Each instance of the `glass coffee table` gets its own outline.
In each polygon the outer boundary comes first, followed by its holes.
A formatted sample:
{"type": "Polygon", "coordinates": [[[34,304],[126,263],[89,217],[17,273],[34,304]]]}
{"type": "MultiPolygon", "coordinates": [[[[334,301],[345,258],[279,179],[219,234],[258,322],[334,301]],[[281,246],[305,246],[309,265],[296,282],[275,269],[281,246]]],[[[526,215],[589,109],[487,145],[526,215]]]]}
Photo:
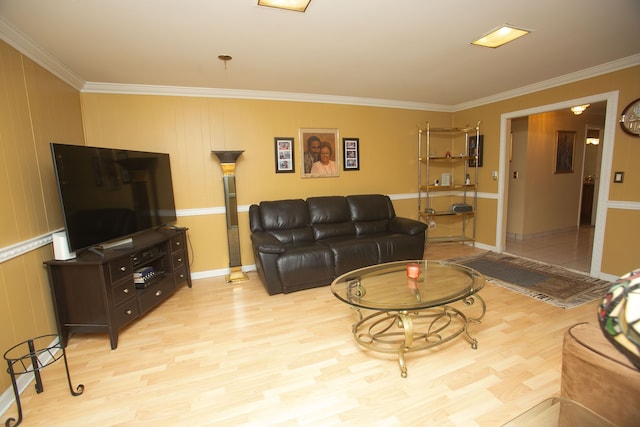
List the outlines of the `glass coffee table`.
{"type": "Polygon", "coordinates": [[[607,420],[576,402],[557,397],[553,397],[545,400],[502,426],[503,427],[617,427],[607,420]]]}
{"type": "Polygon", "coordinates": [[[402,377],[407,378],[407,368],[404,355],[409,352],[424,350],[446,343],[461,335],[469,341],[473,349],[477,349],[478,341],[469,334],[469,324],[480,322],[486,311],[485,301],[477,294],[483,288],[485,281],[483,274],[465,266],[445,261],[416,260],[412,261],[400,261],[364,267],[341,275],[332,282],[331,290],[338,299],[348,304],[357,311],[359,319],[352,327],[352,333],[359,344],[370,350],[386,353],[397,353],[402,377]],[[479,311],[475,318],[463,313],[460,308],[479,311]],[[361,309],[374,310],[372,314],[363,317],[361,309]],[[461,301],[459,309],[450,305],[461,301]]]}

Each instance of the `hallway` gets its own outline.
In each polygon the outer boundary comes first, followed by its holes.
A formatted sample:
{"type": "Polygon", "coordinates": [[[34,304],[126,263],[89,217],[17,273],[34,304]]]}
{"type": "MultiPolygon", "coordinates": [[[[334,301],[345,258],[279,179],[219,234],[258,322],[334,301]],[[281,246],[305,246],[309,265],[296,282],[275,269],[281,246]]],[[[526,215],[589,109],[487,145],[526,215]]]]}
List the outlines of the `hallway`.
{"type": "Polygon", "coordinates": [[[569,269],[588,273],[590,269],[594,232],[595,228],[591,226],[581,226],[579,230],[555,235],[523,240],[506,240],[506,252],[510,254],[528,258],[550,264],[557,265],[569,269]]]}

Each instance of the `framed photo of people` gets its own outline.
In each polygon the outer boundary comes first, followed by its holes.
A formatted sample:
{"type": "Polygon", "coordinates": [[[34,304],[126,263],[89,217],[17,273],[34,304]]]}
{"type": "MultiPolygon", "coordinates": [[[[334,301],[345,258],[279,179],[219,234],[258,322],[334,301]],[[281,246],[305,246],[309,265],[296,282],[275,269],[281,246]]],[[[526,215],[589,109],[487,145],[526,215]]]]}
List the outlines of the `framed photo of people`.
{"type": "Polygon", "coordinates": [[[343,167],[345,171],[354,170],[359,170],[360,166],[359,157],[359,138],[342,138],[343,148],[343,167]]]}
{"type": "Polygon", "coordinates": [[[327,129],[323,128],[301,128],[299,132],[302,156],[301,156],[301,173],[303,178],[313,178],[332,177],[339,176],[340,155],[338,129],[331,128],[327,129]]]}
{"type": "Polygon", "coordinates": [[[294,145],[294,137],[274,137],[275,153],[275,167],[276,173],[295,173],[294,145]]]}

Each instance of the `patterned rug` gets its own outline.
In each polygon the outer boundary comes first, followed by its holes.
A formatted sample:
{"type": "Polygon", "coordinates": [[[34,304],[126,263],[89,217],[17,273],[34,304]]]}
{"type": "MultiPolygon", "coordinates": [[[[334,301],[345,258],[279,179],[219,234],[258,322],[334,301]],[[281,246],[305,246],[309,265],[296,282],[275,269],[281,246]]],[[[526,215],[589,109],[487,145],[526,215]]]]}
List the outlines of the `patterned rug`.
{"type": "Polygon", "coordinates": [[[612,285],[612,283],[567,270],[559,267],[509,255],[492,252],[487,252],[482,254],[452,259],[448,260],[474,269],[485,275],[487,281],[508,289],[565,309],[576,307],[603,297],[612,285]]]}

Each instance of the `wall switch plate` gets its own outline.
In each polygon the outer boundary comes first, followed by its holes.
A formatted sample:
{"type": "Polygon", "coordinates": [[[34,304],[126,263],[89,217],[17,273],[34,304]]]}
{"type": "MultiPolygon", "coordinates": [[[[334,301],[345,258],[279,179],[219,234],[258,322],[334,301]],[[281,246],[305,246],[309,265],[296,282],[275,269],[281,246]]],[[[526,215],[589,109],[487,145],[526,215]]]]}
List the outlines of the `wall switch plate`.
{"type": "Polygon", "coordinates": [[[616,171],[615,173],[614,171],[614,183],[623,183],[624,179],[624,172],[620,171],[616,171]]]}
{"type": "Polygon", "coordinates": [[[494,170],[493,172],[492,170],[492,179],[495,181],[497,181],[498,175],[498,171],[494,170]]]}

